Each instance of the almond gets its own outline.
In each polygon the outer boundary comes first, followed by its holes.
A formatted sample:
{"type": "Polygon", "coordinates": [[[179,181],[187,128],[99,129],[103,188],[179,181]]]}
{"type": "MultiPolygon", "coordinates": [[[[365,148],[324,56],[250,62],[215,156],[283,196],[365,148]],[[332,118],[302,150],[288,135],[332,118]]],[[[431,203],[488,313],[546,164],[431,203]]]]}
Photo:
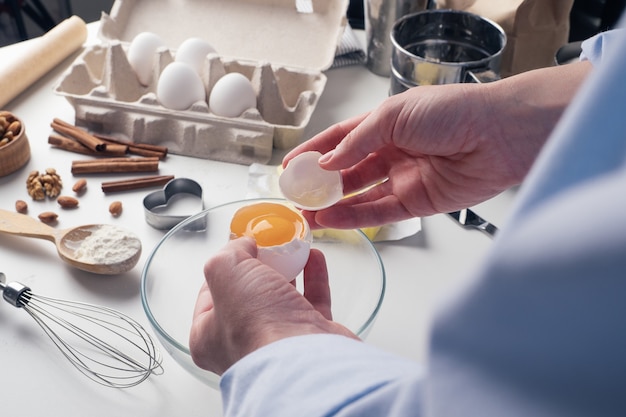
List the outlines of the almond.
{"type": "Polygon", "coordinates": [[[17,200],[15,203],[15,208],[18,213],[20,213],[25,214],[28,210],[28,206],[26,202],[22,200],[17,200]]]}
{"type": "Polygon", "coordinates": [[[73,185],[72,189],[74,192],[78,194],[82,192],[86,189],[87,183],[86,179],[80,179],[73,185]]]}
{"type": "Polygon", "coordinates": [[[115,201],[111,203],[109,207],[109,212],[115,217],[121,215],[122,211],[122,205],[121,201],[115,201]]]}
{"type": "Polygon", "coordinates": [[[48,211],[49,212],[43,212],[38,216],[41,222],[46,223],[52,223],[56,221],[58,217],[56,213],[48,211]]]}
{"type": "Polygon", "coordinates": [[[57,202],[62,208],[66,209],[70,208],[74,208],[78,206],[79,202],[76,198],[69,196],[60,196],[57,198],[57,202]]]}
{"type": "Polygon", "coordinates": [[[20,133],[21,129],[21,123],[17,120],[16,120],[12,122],[6,129],[7,132],[10,132],[14,135],[12,136],[16,136],[20,133]]]}

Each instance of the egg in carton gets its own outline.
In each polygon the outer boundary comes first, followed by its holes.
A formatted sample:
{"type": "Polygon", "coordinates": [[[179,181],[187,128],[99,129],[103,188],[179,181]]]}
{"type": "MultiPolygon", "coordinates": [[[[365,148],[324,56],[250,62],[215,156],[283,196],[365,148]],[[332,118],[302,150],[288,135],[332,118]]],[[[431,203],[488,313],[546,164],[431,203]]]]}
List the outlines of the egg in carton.
{"type": "Polygon", "coordinates": [[[241,164],[266,163],[271,159],[273,148],[287,149],[297,144],[326,83],[325,74],[313,71],[309,72],[261,62],[222,58],[217,54],[208,54],[201,70],[201,78],[207,98],[218,80],[228,73],[240,73],[249,79],[257,96],[257,107],[246,110],[239,117],[225,117],[214,114],[209,107],[207,100],[199,100],[183,111],[163,107],[156,94],[158,80],[164,69],[175,60],[175,51],[164,47],[156,50],[151,79],[147,85],[143,85],[128,60],[128,45],[120,41],[104,45],[96,45],[85,50],[62,77],[55,91],[66,98],[76,109],[75,124],[94,132],[121,136],[136,143],[146,143],[167,146],[172,153],[241,164]]]}

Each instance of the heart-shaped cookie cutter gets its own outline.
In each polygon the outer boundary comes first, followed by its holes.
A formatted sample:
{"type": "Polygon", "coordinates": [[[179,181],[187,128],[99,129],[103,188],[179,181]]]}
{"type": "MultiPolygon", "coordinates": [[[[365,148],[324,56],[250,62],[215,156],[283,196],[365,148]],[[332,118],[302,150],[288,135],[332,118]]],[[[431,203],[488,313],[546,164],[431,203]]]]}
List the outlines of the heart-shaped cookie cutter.
{"type": "MultiPolygon", "coordinates": [[[[169,181],[162,189],[151,193],[146,196],[143,201],[146,222],[153,227],[160,230],[168,230],[175,226],[195,213],[188,215],[175,215],[153,211],[155,208],[167,205],[171,198],[178,194],[191,194],[199,197],[201,204],[201,210],[204,210],[203,192],[201,186],[194,180],[187,178],[176,178],[169,181]]],[[[206,219],[204,215],[190,223],[185,228],[186,230],[201,231],[206,230],[206,219]]]]}

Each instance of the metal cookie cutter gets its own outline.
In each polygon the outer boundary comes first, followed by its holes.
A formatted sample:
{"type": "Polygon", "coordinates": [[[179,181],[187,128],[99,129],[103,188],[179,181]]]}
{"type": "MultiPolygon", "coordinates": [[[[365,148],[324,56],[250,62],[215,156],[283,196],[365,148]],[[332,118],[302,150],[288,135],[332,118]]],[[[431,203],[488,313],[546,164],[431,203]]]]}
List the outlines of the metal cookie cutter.
{"type": "MultiPolygon", "coordinates": [[[[188,178],[177,178],[168,182],[161,190],[150,193],[143,199],[144,210],[146,222],[153,227],[160,230],[165,230],[170,229],[192,215],[175,215],[164,213],[160,213],[154,210],[158,207],[166,206],[173,197],[178,194],[191,194],[200,198],[202,211],[204,209],[203,192],[201,186],[195,181],[188,178]]],[[[184,229],[195,231],[202,231],[206,229],[206,217],[202,216],[188,225],[184,229]]]]}

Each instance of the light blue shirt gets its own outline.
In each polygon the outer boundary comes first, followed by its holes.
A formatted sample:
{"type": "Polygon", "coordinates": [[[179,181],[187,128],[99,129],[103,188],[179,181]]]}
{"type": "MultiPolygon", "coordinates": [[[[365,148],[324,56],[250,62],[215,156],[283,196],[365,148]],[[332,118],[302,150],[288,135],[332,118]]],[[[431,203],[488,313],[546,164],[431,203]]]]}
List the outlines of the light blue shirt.
{"type": "Polygon", "coordinates": [[[441,309],[434,322],[428,363],[424,367],[381,351],[364,343],[333,335],[315,335],[290,338],[268,345],[240,360],[223,375],[221,386],[226,416],[412,416],[461,417],[626,416],[626,30],[609,43],[587,44],[585,50],[596,68],[562,118],[521,189],[512,215],[493,243],[493,247],[481,268],[473,273],[468,287],[441,309]]]}
{"type": "Polygon", "coordinates": [[[582,42],[581,47],[582,51],[580,56],[580,60],[590,60],[596,67],[600,64],[604,50],[612,49],[614,43],[619,43],[621,38],[623,38],[623,33],[626,29],[613,29],[615,30],[608,31],[592,37],[582,42]]]}

